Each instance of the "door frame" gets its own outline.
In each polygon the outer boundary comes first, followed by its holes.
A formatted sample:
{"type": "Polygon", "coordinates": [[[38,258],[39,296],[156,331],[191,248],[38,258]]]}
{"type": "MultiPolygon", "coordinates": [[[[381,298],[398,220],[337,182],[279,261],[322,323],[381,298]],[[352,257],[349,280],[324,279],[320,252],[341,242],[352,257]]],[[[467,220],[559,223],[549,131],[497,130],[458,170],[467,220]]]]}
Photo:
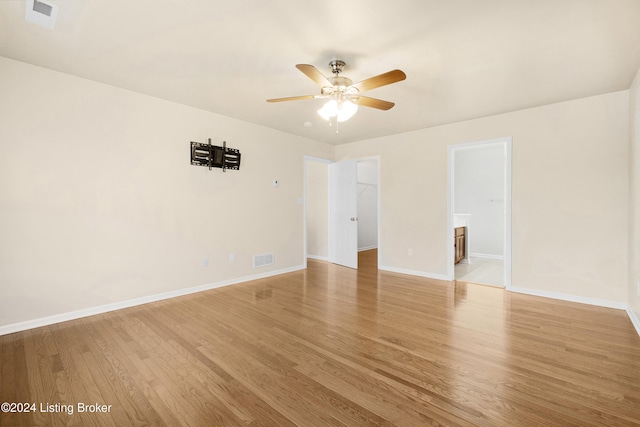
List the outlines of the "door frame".
{"type": "MultiPolygon", "coordinates": [[[[307,186],[307,162],[310,161],[323,163],[328,165],[336,161],[309,155],[304,155],[303,158],[303,241],[303,267],[307,268],[307,186]]],[[[380,265],[382,255],[381,234],[381,166],[380,155],[375,155],[356,158],[356,162],[376,160],[377,184],[377,257],[378,266],[380,265]]],[[[329,184],[329,178],[327,173],[327,184],[329,184]]],[[[329,210],[329,204],[326,209],[329,210]]],[[[328,204],[330,202],[328,198],[328,204]]],[[[327,257],[328,260],[328,252],[327,257]]]]}
{"type": "Polygon", "coordinates": [[[504,255],[503,282],[505,289],[510,290],[512,287],[512,137],[502,137],[500,138],[448,145],[448,173],[447,210],[448,243],[447,246],[447,279],[451,281],[455,280],[454,251],[454,247],[452,243],[454,239],[453,219],[454,209],[455,152],[462,150],[487,146],[492,145],[503,145],[505,152],[504,179],[504,239],[503,244],[504,255]]]}

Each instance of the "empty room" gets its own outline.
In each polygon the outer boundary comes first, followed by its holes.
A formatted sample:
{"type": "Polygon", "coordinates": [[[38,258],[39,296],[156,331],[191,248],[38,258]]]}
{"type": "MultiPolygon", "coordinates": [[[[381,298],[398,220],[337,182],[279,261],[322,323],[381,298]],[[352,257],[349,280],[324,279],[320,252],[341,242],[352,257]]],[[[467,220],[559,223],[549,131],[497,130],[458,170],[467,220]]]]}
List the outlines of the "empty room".
{"type": "Polygon", "coordinates": [[[633,0],[479,0],[277,2],[200,0],[179,1],[9,0],[0,1],[0,426],[423,426],[640,426],[640,2],[633,0]]]}

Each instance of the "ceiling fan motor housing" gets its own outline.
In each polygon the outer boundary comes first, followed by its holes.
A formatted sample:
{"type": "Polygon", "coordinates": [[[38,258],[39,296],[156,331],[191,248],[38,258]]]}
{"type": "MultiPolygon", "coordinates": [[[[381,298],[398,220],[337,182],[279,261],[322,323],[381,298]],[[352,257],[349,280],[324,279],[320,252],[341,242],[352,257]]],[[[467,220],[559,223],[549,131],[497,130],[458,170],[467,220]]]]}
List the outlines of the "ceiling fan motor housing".
{"type": "Polygon", "coordinates": [[[328,80],[334,85],[332,86],[345,87],[350,86],[353,84],[352,80],[346,77],[340,76],[336,76],[334,77],[329,77],[328,80]]]}
{"type": "Polygon", "coordinates": [[[351,79],[339,75],[342,71],[345,65],[345,62],[341,60],[334,60],[329,63],[329,67],[334,75],[334,76],[326,78],[333,86],[326,86],[321,88],[321,93],[324,95],[329,95],[336,94],[343,95],[347,93],[349,88],[353,83],[351,79]]]}

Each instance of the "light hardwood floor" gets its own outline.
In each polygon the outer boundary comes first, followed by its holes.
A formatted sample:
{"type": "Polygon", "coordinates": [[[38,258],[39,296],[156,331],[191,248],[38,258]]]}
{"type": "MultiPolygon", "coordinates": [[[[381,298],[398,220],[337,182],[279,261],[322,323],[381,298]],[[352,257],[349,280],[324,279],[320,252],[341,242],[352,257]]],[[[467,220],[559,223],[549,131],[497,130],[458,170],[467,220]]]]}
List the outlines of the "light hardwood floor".
{"type": "Polygon", "coordinates": [[[34,413],[0,413],[0,425],[149,426],[286,425],[311,426],[339,425],[550,426],[640,426],[640,338],[623,311],[509,293],[498,288],[460,283],[455,284],[378,271],[375,265],[375,250],[361,254],[361,268],[357,271],[310,259],[306,270],[0,337],[0,402],[32,402],[39,406],[34,413]],[[108,413],[78,413],[77,402],[112,405],[108,413]],[[74,412],[40,412],[40,405],[70,405],[74,412]]]}

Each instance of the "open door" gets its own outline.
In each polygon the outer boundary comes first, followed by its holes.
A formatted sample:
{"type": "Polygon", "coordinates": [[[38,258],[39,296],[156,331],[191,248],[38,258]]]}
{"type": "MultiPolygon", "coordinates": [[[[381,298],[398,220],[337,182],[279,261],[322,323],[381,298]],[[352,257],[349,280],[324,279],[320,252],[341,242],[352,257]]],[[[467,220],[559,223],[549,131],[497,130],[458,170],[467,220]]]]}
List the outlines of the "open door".
{"type": "Polygon", "coordinates": [[[357,269],[358,265],[358,242],[357,211],[357,160],[346,160],[329,165],[329,258],[330,262],[357,269]]]}

